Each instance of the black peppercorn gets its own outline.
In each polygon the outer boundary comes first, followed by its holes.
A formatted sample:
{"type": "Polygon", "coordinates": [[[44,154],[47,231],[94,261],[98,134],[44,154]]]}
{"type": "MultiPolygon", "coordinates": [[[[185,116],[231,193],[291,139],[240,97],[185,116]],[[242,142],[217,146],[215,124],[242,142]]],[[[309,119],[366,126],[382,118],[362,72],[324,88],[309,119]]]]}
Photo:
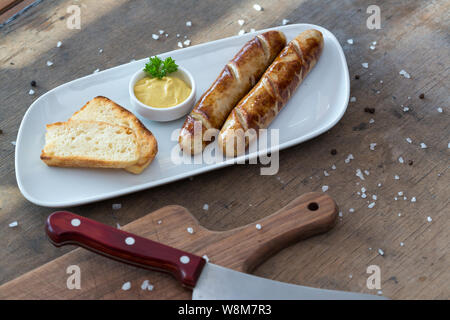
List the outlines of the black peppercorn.
{"type": "Polygon", "coordinates": [[[336,149],[332,149],[331,151],[331,155],[336,155],[337,154],[337,150],[336,149]]]}
{"type": "Polygon", "coordinates": [[[36,87],[37,84],[35,80],[32,80],[30,83],[30,84],[32,87],[36,87]]]}
{"type": "Polygon", "coordinates": [[[361,78],[360,77],[359,75],[355,75],[355,79],[357,80],[361,78]]]}
{"type": "Polygon", "coordinates": [[[419,96],[420,99],[424,99],[425,96],[424,93],[421,93],[419,96]]]}

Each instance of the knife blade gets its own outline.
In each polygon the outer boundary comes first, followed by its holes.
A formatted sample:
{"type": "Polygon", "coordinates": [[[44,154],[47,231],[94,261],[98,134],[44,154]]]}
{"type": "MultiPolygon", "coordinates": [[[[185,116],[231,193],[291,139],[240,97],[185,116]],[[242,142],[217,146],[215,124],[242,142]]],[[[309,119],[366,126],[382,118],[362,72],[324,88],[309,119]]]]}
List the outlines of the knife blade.
{"type": "Polygon", "coordinates": [[[263,278],[229,269],[210,263],[206,263],[194,288],[192,296],[193,300],[373,300],[386,299],[385,297],[373,295],[331,290],[313,288],[281,282],[263,278]]]}
{"type": "Polygon", "coordinates": [[[384,299],[383,297],[364,294],[344,292],[312,288],[266,279],[236,271],[215,265],[198,256],[103,224],[67,211],[58,211],[51,214],[46,221],[46,232],[49,239],[55,246],[74,244],[113,259],[143,268],[170,273],[184,286],[193,290],[193,299],[238,299],[249,300],[302,299],[350,299],[384,299]]]}

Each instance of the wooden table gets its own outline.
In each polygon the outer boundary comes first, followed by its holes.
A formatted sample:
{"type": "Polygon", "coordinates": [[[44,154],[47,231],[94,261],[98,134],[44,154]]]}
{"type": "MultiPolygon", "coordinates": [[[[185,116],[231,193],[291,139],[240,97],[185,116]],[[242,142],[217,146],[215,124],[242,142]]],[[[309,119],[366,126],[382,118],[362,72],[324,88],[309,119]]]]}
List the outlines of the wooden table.
{"type": "Polygon", "coordinates": [[[260,12],[253,9],[254,1],[159,1],[146,2],[85,0],[77,2],[64,0],[56,2],[44,1],[1,29],[0,48],[0,221],[0,285],[61,255],[71,249],[56,249],[47,241],[43,229],[45,218],[53,209],[36,206],[24,199],[17,186],[14,171],[14,142],[24,112],[35,99],[50,89],[99,69],[103,70],[129,61],[178,48],[176,34],[187,35],[193,45],[234,35],[241,29],[260,29],[280,25],[284,18],[293,23],[311,23],[321,25],[334,33],[344,48],[351,77],[351,96],[357,100],[350,103],[342,120],[328,132],[312,140],[280,153],[280,170],[276,176],[259,176],[259,165],[237,165],[138,193],[70,209],[75,212],[111,225],[123,225],[165,205],[178,204],[187,207],[205,227],[217,230],[233,228],[270,214],[302,193],[321,190],[324,185],[329,186],[328,193],[338,201],[342,215],[335,230],[287,248],[257,269],[256,274],[270,278],[317,287],[366,292],[367,266],[378,265],[381,269],[383,294],[391,298],[450,299],[449,244],[450,223],[448,170],[449,160],[449,79],[450,51],[448,39],[449,23],[444,14],[450,10],[450,2],[388,1],[381,3],[381,30],[369,30],[366,25],[368,1],[279,1],[257,0],[264,10],[260,12]],[[81,30],[67,29],[67,7],[74,3],[81,5],[81,30]],[[153,40],[150,35],[162,28],[170,37],[153,40]],[[357,168],[370,171],[363,182],[355,174],[357,168]],[[34,95],[28,95],[31,80],[38,82],[34,95]],[[122,203],[121,210],[112,210],[112,203],[122,203]],[[398,73],[405,69],[411,76],[410,80],[398,73]],[[361,187],[366,187],[367,199],[361,198],[361,187]],[[18,228],[7,227],[11,221],[18,221],[18,228]],[[355,157],[349,164],[344,161],[350,153],[355,157]],[[245,19],[245,26],[239,27],[237,19],[245,19]],[[375,108],[375,113],[364,112],[364,108],[375,108]],[[209,211],[202,210],[204,203],[209,205],[209,211]],[[362,67],[362,62],[368,62],[368,70],[362,67]],[[192,21],[192,27],[185,26],[187,20],[192,21]],[[375,50],[368,48],[376,40],[375,50]],[[376,143],[375,150],[370,149],[370,143],[376,143]],[[62,41],[62,47],[56,48],[57,41],[62,41]],[[376,202],[373,208],[368,207],[369,202],[376,202]],[[46,61],[55,63],[47,68],[46,61]]]}

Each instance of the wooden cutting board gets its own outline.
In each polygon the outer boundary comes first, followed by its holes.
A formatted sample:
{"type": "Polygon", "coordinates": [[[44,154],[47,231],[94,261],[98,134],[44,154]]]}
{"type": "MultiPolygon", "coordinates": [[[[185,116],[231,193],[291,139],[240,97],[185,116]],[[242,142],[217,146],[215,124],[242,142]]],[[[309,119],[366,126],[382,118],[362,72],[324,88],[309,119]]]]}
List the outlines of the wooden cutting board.
{"type": "MultiPolygon", "coordinates": [[[[330,230],[336,221],[338,209],[333,199],[323,193],[308,193],[297,198],[277,212],[254,223],[233,230],[217,232],[203,228],[193,216],[182,206],[167,206],[149,214],[121,228],[127,231],[201,256],[206,255],[210,262],[240,271],[250,272],[269,257],[284,248],[297,241],[330,230]],[[194,230],[193,235],[187,231],[188,226],[194,230]],[[261,227],[257,228],[258,223],[261,227]]],[[[78,248],[22,276],[0,286],[0,299],[191,299],[191,291],[184,288],[169,275],[142,269],[114,261],[81,248],[78,248]],[[68,274],[66,269],[72,265],[77,265],[81,272],[81,289],[67,289],[68,274]],[[155,287],[152,291],[140,289],[144,279],[155,287]],[[130,290],[122,290],[122,285],[126,282],[131,282],[130,290]]]]}

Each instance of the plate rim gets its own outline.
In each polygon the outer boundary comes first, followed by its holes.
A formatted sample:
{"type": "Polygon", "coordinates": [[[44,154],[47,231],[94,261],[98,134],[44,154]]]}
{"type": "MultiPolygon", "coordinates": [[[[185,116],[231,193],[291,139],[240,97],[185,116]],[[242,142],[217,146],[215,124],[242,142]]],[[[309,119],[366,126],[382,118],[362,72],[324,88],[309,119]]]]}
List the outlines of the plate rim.
{"type": "MultiPolygon", "coordinates": [[[[158,180],[158,182],[151,181],[111,192],[103,193],[77,200],[67,201],[43,201],[36,198],[28,193],[20,178],[20,168],[18,164],[19,156],[18,147],[20,145],[24,129],[24,123],[28,119],[30,112],[39,101],[52,92],[74,83],[97,75],[102,72],[111,71],[129,64],[141,61],[145,58],[118,65],[101,71],[99,73],[91,74],[75,79],[60,85],[48,91],[36,99],[27,109],[22,119],[17,135],[15,153],[15,170],[16,180],[20,191],[27,200],[39,206],[54,208],[61,207],[71,207],[109,199],[130,194],[136,192],[163,185],[196,175],[232,165],[240,161],[253,159],[263,153],[286,149],[318,136],[334,127],[341,119],[345,113],[348,106],[350,93],[350,83],[348,66],[344,52],[342,47],[335,35],[327,29],[321,26],[305,23],[300,23],[284,26],[278,26],[255,31],[254,34],[274,30],[279,30],[297,27],[302,27],[315,28],[322,32],[325,31],[332,41],[336,43],[340,60],[344,69],[345,101],[344,105],[337,116],[325,126],[312,131],[305,135],[285,142],[267,149],[244,155],[207,166],[181,173],[177,175],[158,180]]],[[[219,39],[203,43],[182,49],[188,51],[209,45],[248,36],[250,33],[239,35],[219,39]]],[[[156,55],[168,55],[173,52],[181,50],[177,49],[170,51],[161,53],[156,55]]]]}

